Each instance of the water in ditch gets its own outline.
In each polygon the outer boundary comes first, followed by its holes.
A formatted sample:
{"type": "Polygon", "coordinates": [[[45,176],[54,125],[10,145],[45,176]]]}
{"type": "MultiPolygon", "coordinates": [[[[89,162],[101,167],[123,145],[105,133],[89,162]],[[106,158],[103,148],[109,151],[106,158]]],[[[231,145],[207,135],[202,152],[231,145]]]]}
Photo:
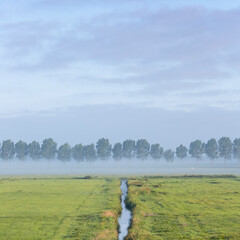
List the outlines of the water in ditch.
{"type": "Polygon", "coordinates": [[[126,179],[122,179],[121,182],[121,189],[122,193],[121,200],[122,211],[121,215],[118,220],[119,226],[119,234],[118,239],[120,240],[124,240],[128,233],[128,228],[129,228],[132,216],[131,212],[126,207],[125,200],[127,196],[128,190],[127,181],[126,179]]]}

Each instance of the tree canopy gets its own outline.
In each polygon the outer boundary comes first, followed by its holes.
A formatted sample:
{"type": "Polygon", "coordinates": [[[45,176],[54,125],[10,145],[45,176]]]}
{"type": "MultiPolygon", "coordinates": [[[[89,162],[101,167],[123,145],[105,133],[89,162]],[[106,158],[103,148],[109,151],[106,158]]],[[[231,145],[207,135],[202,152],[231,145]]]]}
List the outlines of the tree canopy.
{"type": "Polygon", "coordinates": [[[190,155],[194,158],[199,158],[197,159],[201,158],[201,157],[203,153],[203,144],[200,140],[196,140],[196,141],[190,143],[189,152],[190,155]]]}
{"type": "Polygon", "coordinates": [[[176,148],[176,156],[181,159],[186,158],[188,153],[188,151],[187,147],[186,147],[181,144],[180,146],[176,148]]]}
{"type": "Polygon", "coordinates": [[[112,151],[112,155],[114,159],[118,160],[122,159],[123,153],[122,143],[116,143],[113,148],[112,151]]]}
{"type": "Polygon", "coordinates": [[[224,158],[225,160],[227,159],[231,159],[232,153],[232,143],[229,137],[223,137],[221,138],[220,138],[218,142],[219,146],[219,153],[220,157],[224,158]]]}
{"type": "Polygon", "coordinates": [[[135,153],[136,151],[136,157],[140,159],[144,159],[148,158],[148,157],[150,153],[150,145],[146,139],[141,139],[137,141],[136,146],[135,153]]]}
{"type": "Polygon", "coordinates": [[[186,158],[189,156],[197,159],[201,159],[204,156],[212,160],[217,158],[230,159],[233,157],[232,156],[240,161],[240,138],[235,138],[233,143],[229,137],[221,137],[218,141],[214,138],[209,139],[206,144],[200,140],[196,140],[190,143],[189,149],[181,143],[177,148],[175,152],[171,149],[164,150],[159,143],[150,144],[146,139],[132,140],[128,139],[121,142],[117,142],[112,146],[108,138],[102,138],[97,141],[96,146],[94,143],[86,145],[80,143],[71,148],[69,143],[62,144],[58,149],[57,147],[57,143],[51,138],[44,139],[42,143],[35,141],[28,144],[21,140],[17,141],[15,145],[10,139],[4,140],[0,146],[0,157],[6,161],[15,157],[22,160],[29,158],[36,160],[41,158],[50,159],[56,158],[60,160],[69,160],[73,158],[77,161],[92,161],[98,159],[106,160],[112,157],[112,158],[116,160],[136,158],[139,159],[147,159],[151,158],[157,160],[163,158],[169,161],[173,161],[175,156],[180,159],[186,158]]]}
{"type": "Polygon", "coordinates": [[[165,151],[164,154],[164,158],[168,161],[173,161],[174,159],[174,155],[175,155],[174,151],[173,151],[170,149],[169,149],[165,151]]]}
{"type": "Polygon", "coordinates": [[[101,138],[103,139],[99,139],[96,145],[97,155],[97,157],[103,160],[106,160],[110,158],[111,154],[111,146],[108,139],[106,138],[101,138]]]}
{"type": "Polygon", "coordinates": [[[150,154],[152,158],[156,160],[161,158],[162,156],[163,158],[164,149],[159,145],[161,144],[152,144],[151,147],[150,154]]]}
{"type": "Polygon", "coordinates": [[[28,145],[28,151],[30,158],[31,158],[35,160],[41,158],[41,148],[39,143],[35,141],[34,141],[28,145]]]}
{"type": "Polygon", "coordinates": [[[57,153],[57,143],[51,138],[43,140],[43,142],[41,148],[41,153],[42,157],[47,159],[51,159],[55,158],[55,154],[57,153]]]}
{"type": "Polygon", "coordinates": [[[58,150],[57,153],[57,158],[61,160],[70,160],[71,158],[72,151],[71,147],[68,143],[64,143],[66,144],[61,145],[58,150]]]}
{"type": "Polygon", "coordinates": [[[10,140],[7,140],[3,141],[1,149],[1,155],[2,159],[8,160],[6,159],[12,159],[14,157],[15,153],[15,148],[14,143],[10,140]]]}
{"type": "Polygon", "coordinates": [[[209,140],[208,141],[205,148],[205,152],[207,156],[211,159],[216,159],[218,156],[218,144],[216,140],[216,139],[213,138],[209,140]]]}
{"type": "Polygon", "coordinates": [[[123,157],[127,159],[130,159],[134,157],[135,147],[135,141],[133,140],[128,140],[130,139],[126,140],[123,143],[123,157]]]}
{"type": "Polygon", "coordinates": [[[72,156],[75,160],[79,161],[83,161],[84,159],[84,148],[82,144],[76,144],[72,149],[72,156]]]}
{"type": "Polygon", "coordinates": [[[27,157],[28,153],[28,145],[27,143],[20,140],[21,141],[18,141],[15,145],[15,149],[16,157],[20,159],[25,159],[27,157]]]}

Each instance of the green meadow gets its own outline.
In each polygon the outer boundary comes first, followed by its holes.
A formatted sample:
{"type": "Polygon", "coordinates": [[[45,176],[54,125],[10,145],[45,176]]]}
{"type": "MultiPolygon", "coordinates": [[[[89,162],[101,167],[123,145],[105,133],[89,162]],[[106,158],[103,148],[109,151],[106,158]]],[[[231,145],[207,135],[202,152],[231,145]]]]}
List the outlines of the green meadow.
{"type": "MultiPolygon", "coordinates": [[[[88,179],[68,177],[64,178],[57,177],[33,178],[0,178],[0,240],[7,240],[101,240],[116,240],[118,225],[117,219],[121,211],[120,200],[120,179],[103,177],[88,179]]],[[[133,218],[127,240],[159,240],[164,239],[168,240],[187,239],[240,239],[240,177],[228,176],[177,176],[175,177],[145,177],[129,178],[128,182],[129,188],[127,203],[133,214],[133,218]]]]}
{"type": "Polygon", "coordinates": [[[0,240],[52,240],[63,239],[68,240],[72,239],[87,240],[94,239],[98,240],[105,239],[117,239],[117,226],[118,228],[117,218],[120,211],[120,183],[119,179],[101,178],[88,179],[60,178],[10,178],[6,179],[0,179],[0,240]]]}
{"type": "Polygon", "coordinates": [[[240,178],[231,176],[227,177],[200,177],[166,177],[144,178],[132,178],[128,180],[129,188],[128,205],[133,209],[133,219],[131,228],[127,240],[159,240],[164,239],[168,240],[183,239],[240,239],[240,178]]]}

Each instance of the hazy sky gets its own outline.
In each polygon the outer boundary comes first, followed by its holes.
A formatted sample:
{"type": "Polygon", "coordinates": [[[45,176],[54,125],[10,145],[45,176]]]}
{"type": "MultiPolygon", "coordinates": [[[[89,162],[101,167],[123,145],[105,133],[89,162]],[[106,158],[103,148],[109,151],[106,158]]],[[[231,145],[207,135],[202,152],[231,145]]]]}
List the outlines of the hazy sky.
{"type": "Polygon", "coordinates": [[[129,138],[146,138],[151,142],[159,142],[166,147],[174,147],[181,143],[187,144],[192,140],[199,138],[205,141],[210,137],[219,137],[225,135],[232,137],[240,137],[240,77],[240,0],[200,0],[167,0],[87,0],[0,0],[0,132],[1,140],[9,138],[30,141],[34,139],[41,141],[45,137],[53,137],[60,143],[68,141],[72,144],[80,142],[85,143],[95,142],[99,137],[107,137],[113,142],[129,138]]]}

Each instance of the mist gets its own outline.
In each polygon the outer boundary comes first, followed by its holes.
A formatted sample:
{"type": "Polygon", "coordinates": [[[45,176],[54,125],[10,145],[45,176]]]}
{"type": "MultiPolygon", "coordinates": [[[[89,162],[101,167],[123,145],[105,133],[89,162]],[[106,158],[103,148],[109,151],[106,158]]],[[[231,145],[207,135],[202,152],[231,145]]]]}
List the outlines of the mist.
{"type": "Polygon", "coordinates": [[[148,159],[144,160],[134,159],[129,160],[125,159],[118,161],[111,159],[106,161],[100,160],[96,160],[92,162],[82,161],[84,162],[78,162],[74,160],[66,161],[41,159],[36,161],[28,159],[24,160],[13,159],[8,161],[4,160],[0,160],[0,174],[5,176],[16,175],[93,175],[113,175],[117,176],[138,175],[176,175],[213,174],[229,174],[240,175],[240,163],[235,159],[225,161],[222,159],[217,159],[211,162],[208,158],[204,158],[197,160],[189,157],[183,160],[176,159],[172,162],[168,162],[163,159],[158,160],[148,159]]]}

